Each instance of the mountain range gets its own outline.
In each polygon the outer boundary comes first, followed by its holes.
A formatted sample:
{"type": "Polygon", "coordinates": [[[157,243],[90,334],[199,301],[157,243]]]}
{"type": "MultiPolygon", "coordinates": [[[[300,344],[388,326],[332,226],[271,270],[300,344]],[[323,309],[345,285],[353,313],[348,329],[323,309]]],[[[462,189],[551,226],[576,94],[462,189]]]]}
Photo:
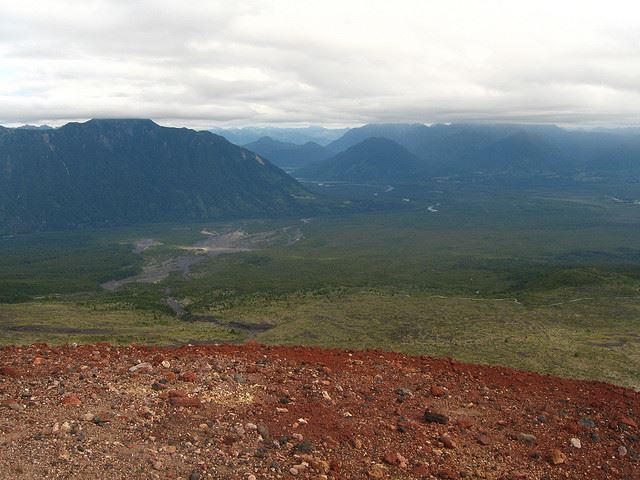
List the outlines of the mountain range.
{"type": "Polygon", "coordinates": [[[565,130],[556,126],[538,125],[440,124],[430,126],[419,124],[371,124],[349,130],[325,146],[312,141],[294,142],[262,137],[241,147],[209,131],[162,127],[150,120],[92,120],[82,123],[70,123],[61,127],[0,128],[0,233],[141,222],[188,221],[233,217],[292,215],[319,211],[325,208],[324,200],[311,194],[297,181],[278,167],[285,168],[298,178],[355,183],[416,183],[436,177],[483,177],[526,180],[558,177],[577,180],[611,178],[637,182],[640,178],[640,132],[636,129],[565,130]]]}
{"type": "MultiPolygon", "coordinates": [[[[419,159],[419,174],[422,179],[438,176],[498,175],[523,177],[534,175],[557,175],[572,176],[585,174],[603,177],[638,177],[640,173],[640,134],[637,129],[577,130],[567,130],[554,126],[542,125],[438,124],[430,126],[419,124],[371,124],[351,129],[340,138],[327,145],[326,149],[336,154],[362,143],[371,138],[382,138],[396,142],[419,159]]],[[[315,172],[320,175],[319,163],[300,172],[300,176],[315,172]]],[[[342,179],[353,178],[349,165],[345,164],[342,179]]],[[[341,175],[333,164],[330,175],[335,178],[341,175]]],[[[412,175],[413,166],[403,176],[415,179],[412,175]]]]}
{"type": "Polygon", "coordinates": [[[305,211],[309,195],[294,179],[257,154],[233,144],[218,135],[181,128],[162,127],[150,120],[92,120],[84,123],[71,123],[53,130],[0,128],[0,232],[15,232],[86,225],[105,225],[140,222],[200,220],[236,216],[279,216],[305,211]]]}
{"type": "Polygon", "coordinates": [[[279,167],[287,169],[296,169],[304,167],[310,164],[324,160],[332,155],[331,151],[315,142],[307,142],[301,145],[289,142],[284,142],[276,140],[270,137],[263,137],[258,140],[244,145],[244,147],[263,156],[279,167]]]}
{"type": "Polygon", "coordinates": [[[278,141],[299,144],[303,144],[309,142],[314,142],[323,146],[341,137],[341,136],[350,129],[344,128],[327,128],[316,126],[311,126],[307,127],[295,127],[291,128],[281,127],[257,127],[227,128],[215,127],[210,129],[210,131],[219,135],[223,136],[233,143],[240,145],[254,142],[264,137],[268,137],[278,141]]]}

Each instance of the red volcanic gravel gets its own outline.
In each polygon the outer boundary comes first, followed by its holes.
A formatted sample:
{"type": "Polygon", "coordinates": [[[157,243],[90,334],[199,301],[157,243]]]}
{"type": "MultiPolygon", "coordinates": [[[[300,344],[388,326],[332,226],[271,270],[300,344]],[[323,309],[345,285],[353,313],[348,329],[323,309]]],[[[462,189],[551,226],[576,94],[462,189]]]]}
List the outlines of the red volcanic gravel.
{"type": "Polygon", "coordinates": [[[445,359],[409,356],[379,351],[350,351],[297,347],[270,347],[257,344],[163,348],[99,344],[74,347],[49,347],[44,345],[0,348],[0,478],[181,479],[419,479],[640,479],[640,393],[607,384],[554,378],[499,367],[468,365],[445,359]]]}

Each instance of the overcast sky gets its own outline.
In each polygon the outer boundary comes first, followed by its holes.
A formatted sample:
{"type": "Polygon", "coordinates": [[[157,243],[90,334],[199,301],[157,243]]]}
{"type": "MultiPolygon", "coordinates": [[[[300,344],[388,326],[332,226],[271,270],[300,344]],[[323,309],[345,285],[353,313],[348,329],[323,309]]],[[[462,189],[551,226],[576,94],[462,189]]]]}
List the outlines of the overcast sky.
{"type": "Polygon", "coordinates": [[[43,123],[57,124],[94,117],[148,117],[165,124],[201,127],[273,124],[345,126],[373,122],[443,122],[467,120],[531,122],[584,126],[640,124],[640,6],[638,1],[540,0],[214,0],[165,0],[57,1],[0,0],[0,124],[43,123]]]}

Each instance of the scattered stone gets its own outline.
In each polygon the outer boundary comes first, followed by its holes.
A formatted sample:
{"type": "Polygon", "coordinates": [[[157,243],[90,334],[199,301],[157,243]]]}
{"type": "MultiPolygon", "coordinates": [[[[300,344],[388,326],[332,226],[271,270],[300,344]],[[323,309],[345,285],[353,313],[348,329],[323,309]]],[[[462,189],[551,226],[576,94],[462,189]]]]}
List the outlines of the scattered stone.
{"type": "Polygon", "coordinates": [[[0,364],[24,368],[25,380],[0,377],[0,445],[8,454],[0,469],[12,478],[29,478],[35,470],[25,461],[34,459],[39,472],[51,472],[51,476],[78,475],[99,478],[133,472],[134,477],[197,479],[236,478],[243,480],[294,478],[316,480],[374,478],[513,480],[518,479],[593,478],[630,479],[636,476],[640,435],[633,425],[640,419],[637,393],[620,387],[543,377],[504,369],[466,366],[453,362],[377,352],[352,354],[366,358],[363,368],[354,368],[346,352],[297,347],[291,359],[289,348],[268,346],[183,346],[179,348],[79,346],[73,349],[41,346],[0,348],[0,364]],[[456,392],[438,399],[429,392],[435,378],[456,392]],[[131,365],[148,361],[154,366],[151,376],[128,372],[131,365]],[[248,376],[252,364],[259,365],[250,376],[251,387],[240,387],[234,380],[234,371],[248,376]],[[323,361],[332,366],[331,378],[322,372],[323,361]],[[45,360],[42,368],[32,366],[37,354],[45,360]],[[207,360],[216,365],[205,375],[203,366],[207,360]],[[177,372],[181,382],[172,382],[168,374],[177,372]],[[325,389],[332,399],[327,403],[320,394],[325,389]],[[165,356],[172,359],[168,369],[162,366],[165,356]],[[196,383],[189,383],[189,372],[197,376],[196,383]],[[561,407],[567,412],[563,419],[557,415],[561,407]],[[275,407],[289,407],[277,415],[275,407]],[[415,407],[427,401],[417,415],[415,407]],[[77,408],[63,408],[63,401],[77,408]],[[257,362],[268,355],[269,363],[257,362]]]}
{"type": "Polygon", "coordinates": [[[443,387],[439,386],[435,384],[432,384],[430,388],[431,395],[438,397],[442,397],[446,396],[447,392],[447,390],[443,387]]]}
{"type": "Polygon", "coordinates": [[[150,363],[146,362],[142,362],[129,368],[129,372],[134,373],[139,372],[144,373],[148,373],[152,372],[153,368],[153,367],[150,363]]]}
{"type": "Polygon", "coordinates": [[[321,396],[322,394],[323,399],[328,401],[332,401],[332,399],[328,392],[326,391],[322,391],[321,396]]]}
{"type": "Polygon", "coordinates": [[[185,382],[195,382],[197,377],[195,373],[193,372],[187,372],[182,375],[181,375],[180,379],[185,382]]]}
{"type": "Polygon", "coordinates": [[[367,472],[368,477],[372,479],[382,479],[385,477],[386,473],[385,469],[380,465],[374,465],[368,469],[367,472]]]}
{"type": "Polygon", "coordinates": [[[182,407],[201,407],[201,401],[197,398],[179,396],[170,397],[170,403],[175,406],[182,407]]]}
{"type": "Polygon", "coordinates": [[[166,393],[166,397],[172,399],[170,398],[186,397],[188,396],[187,393],[181,390],[171,390],[166,393]]]}
{"type": "Polygon", "coordinates": [[[403,398],[407,397],[411,397],[413,396],[413,392],[410,389],[406,388],[398,388],[397,390],[396,388],[396,393],[399,397],[403,398]]]}
{"type": "Polygon", "coordinates": [[[624,416],[620,419],[620,423],[627,426],[636,429],[634,428],[638,428],[638,427],[637,423],[633,419],[629,417],[624,416]]]}
{"type": "Polygon", "coordinates": [[[520,441],[525,443],[532,444],[536,443],[537,439],[535,435],[520,432],[516,434],[515,438],[520,441]]]}
{"type": "Polygon", "coordinates": [[[269,440],[270,436],[269,428],[264,424],[260,423],[256,426],[258,433],[261,435],[264,440],[269,440]]]}
{"type": "Polygon", "coordinates": [[[423,463],[420,463],[420,464],[414,467],[412,471],[413,475],[418,478],[429,478],[431,473],[429,467],[423,463]]]}
{"type": "Polygon", "coordinates": [[[564,464],[566,461],[566,456],[564,453],[557,449],[553,449],[551,452],[551,459],[553,464],[555,465],[564,464]]]}
{"type": "Polygon", "coordinates": [[[236,373],[233,377],[235,381],[239,384],[244,384],[245,382],[245,380],[242,374],[240,373],[236,373]]]}
{"type": "Polygon", "coordinates": [[[440,437],[440,440],[446,448],[451,449],[455,449],[457,446],[455,442],[449,436],[445,434],[440,437]]]}
{"type": "Polygon", "coordinates": [[[588,418],[585,417],[580,419],[579,424],[584,427],[589,428],[595,428],[596,425],[594,421],[589,418],[588,418]]]}
{"type": "Polygon", "coordinates": [[[457,471],[453,469],[449,468],[441,468],[437,473],[437,477],[441,479],[450,480],[456,480],[460,477],[457,471]]]}
{"type": "Polygon", "coordinates": [[[164,359],[161,363],[161,365],[162,367],[167,369],[171,366],[169,361],[165,360],[164,359]]]}
{"type": "Polygon", "coordinates": [[[463,418],[459,418],[456,422],[458,426],[462,429],[468,430],[469,429],[474,425],[474,421],[472,419],[465,417],[461,417],[463,418]]]}
{"type": "Polygon", "coordinates": [[[306,440],[299,443],[299,444],[294,447],[295,452],[300,453],[310,453],[314,451],[314,447],[312,443],[310,441],[306,440]]]}
{"type": "Polygon", "coordinates": [[[66,406],[79,406],[83,403],[82,402],[78,395],[74,393],[67,393],[69,394],[65,394],[62,398],[61,403],[66,406]]]}
{"type": "Polygon", "coordinates": [[[383,461],[388,464],[397,466],[403,469],[408,468],[408,460],[403,456],[399,453],[393,453],[391,454],[387,454],[383,457],[383,461]]]}
{"type": "Polygon", "coordinates": [[[425,422],[429,423],[448,424],[449,418],[445,415],[436,411],[426,410],[423,417],[425,422]]]}
{"type": "Polygon", "coordinates": [[[10,366],[4,366],[0,367],[0,375],[9,377],[13,378],[17,378],[21,376],[23,374],[20,370],[10,366]]]}
{"type": "Polygon", "coordinates": [[[20,404],[16,402],[11,402],[7,404],[6,403],[7,408],[14,411],[19,412],[23,411],[25,409],[24,405],[20,404]]]}

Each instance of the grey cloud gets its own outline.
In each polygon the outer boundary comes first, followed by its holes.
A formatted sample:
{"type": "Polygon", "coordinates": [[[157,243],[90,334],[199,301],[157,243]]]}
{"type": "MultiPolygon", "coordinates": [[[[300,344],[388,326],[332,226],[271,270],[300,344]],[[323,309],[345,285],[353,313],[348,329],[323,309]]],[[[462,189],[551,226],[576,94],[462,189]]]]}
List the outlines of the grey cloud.
{"type": "Polygon", "coordinates": [[[169,0],[58,1],[54,12],[45,10],[40,1],[0,2],[0,124],[54,122],[100,116],[143,116],[185,125],[286,123],[351,124],[380,121],[502,121],[547,122],[581,125],[640,124],[640,60],[637,53],[640,42],[640,8],[630,1],[595,2],[567,0],[560,5],[549,0],[515,2],[462,0],[336,1],[285,0],[207,1],[184,2],[169,0]]]}

